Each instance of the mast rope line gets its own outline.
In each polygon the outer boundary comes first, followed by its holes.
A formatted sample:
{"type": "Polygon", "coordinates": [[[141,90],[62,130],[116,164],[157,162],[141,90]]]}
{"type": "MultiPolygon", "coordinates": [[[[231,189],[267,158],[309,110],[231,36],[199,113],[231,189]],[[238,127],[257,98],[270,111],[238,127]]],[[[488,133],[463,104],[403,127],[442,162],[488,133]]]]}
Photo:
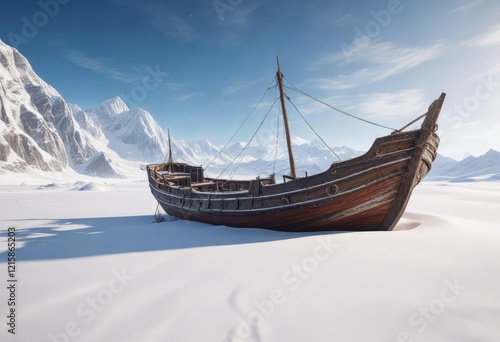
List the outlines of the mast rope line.
{"type": "Polygon", "coordinates": [[[223,184],[223,185],[234,176],[238,167],[241,163],[243,158],[248,150],[249,147],[251,143],[264,123],[271,112],[274,106],[278,99],[279,98],[276,98],[271,107],[261,122],[251,138],[245,146],[235,158],[229,164],[215,179],[219,179],[226,170],[234,163],[234,166],[228,177],[224,183],[223,184]]]}
{"type": "Polygon", "coordinates": [[[330,151],[331,152],[340,160],[338,161],[342,161],[342,160],[337,153],[334,152],[330,147],[323,139],[314,129],[301,113],[297,107],[289,97],[287,95],[288,100],[292,105],[304,121],[315,134],[330,151]]]}
{"type": "Polygon", "coordinates": [[[220,150],[219,152],[210,162],[203,170],[204,171],[208,169],[214,162],[217,158],[221,156],[224,150],[229,144],[240,130],[262,101],[269,90],[276,87],[275,82],[276,77],[274,77],[266,90],[260,99],[240,125],[233,135],[231,137],[220,150]]]}
{"type": "Polygon", "coordinates": [[[318,99],[313,96],[308,94],[294,86],[294,85],[285,78],[284,78],[290,85],[292,87],[284,86],[287,88],[298,92],[305,96],[306,96],[340,113],[350,117],[364,122],[369,124],[387,129],[395,131],[397,131],[397,129],[387,126],[370,121],[354,115],[342,110],[335,107],[325,102],[318,99]]]}
{"type": "Polygon", "coordinates": [[[219,179],[226,170],[234,163],[235,163],[234,168],[233,169],[228,178],[226,181],[231,179],[234,175],[236,171],[251,143],[266,120],[274,107],[279,98],[276,98],[271,107],[262,120],[257,129],[252,136],[245,146],[235,158],[228,165],[215,179],[219,179]],[[239,162],[235,162],[239,157],[239,162]]]}
{"type": "MultiPolygon", "coordinates": [[[[281,74],[281,78],[285,80],[290,86],[282,85],[288,89],[293,90],[338,112],[349,117],[353,118],[372,125],[391,130],[395,133],[400,132],[404,129],[425,116],[427,112],[400,129],[396,129],[391,127],[376,123],[349,113],[333,106],[297,88],[281,74]]],[[[219,179],[234,163],[234,166],[227,180],[232,179],[236,171],[251,143],[274,107],[275,104],[279,98],[275,98],[275,99],[269,110],[259,125],[252,137],[244,147],[233,159],[215,179],[219,179]]],[[[268,92],[270,90],[278,87],[277,80],[277,76],[275,76],[260,99],[240,125],[236,131],[220,150],[217,154],[203,170],[207,170],[214,162],[217,158],[221,156],[224,150],[229,144],[258,107],[268,92]]],[[[328,149],[341,161],[342,161],[338,154],[333,151],[330,147],[313,128],[305,118],[287,94],[283,94],[286,99],[291,103],[297,112],[308,126],[328,149]]],[[[279,130],[278,128],[276,137],[275,158],[273,168],[273,173],[275,169],[279,139],[279,130]]],[[[278,125],[279,123],[279,115],[278,117],[278,125]]]]}
{"type": "Polygon", "coordinates": [[[399,129],[394,131],[394,133],[398,133],[402,131],[414,123],[418,121],[424,117],[429,113],[427,112],[426,112],[415,119],[411,121],[411,122],[399,129]]]}

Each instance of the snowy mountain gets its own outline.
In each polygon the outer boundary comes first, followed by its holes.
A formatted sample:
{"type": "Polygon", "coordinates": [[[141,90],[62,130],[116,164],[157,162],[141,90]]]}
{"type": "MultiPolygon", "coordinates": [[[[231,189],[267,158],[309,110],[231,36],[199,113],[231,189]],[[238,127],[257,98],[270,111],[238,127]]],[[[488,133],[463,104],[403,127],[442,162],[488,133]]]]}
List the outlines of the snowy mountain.
{"type": "Polygon", "coordinates": [[[73,116],[70,108],[58,92],[36,75],[28,62],[19,52],[0,41],[0,169],[20,172],[25,171],[30,167],[45,171],[62,171],[70,165],[80,164],[98,152],[88,139],[86,133],[82,131],[73,116]]]}
{"type": "MultiPolygon", "coordinates": [[[[274,173],[278,176],[289,173],[289,168],[288,153],[286,147],[282,145],[251,145],[247,147],[245,143],[239,142],[229,145],[224,149],[222,154],[218,154],[218,162],[213,164],[208,170],[210,174],[217,175],[227,168],[224,176],[234,173],[241,176],[254,177],[258,175],[262,176],[266,176],[274,173]],[[234,160],[239,161],[239,164],[236,163],[229,165],[234,160]]],[[[303,175],[307,173],[311,175],[325,170],[334,162],[339,160],[328,148],[318,141],[314,141],[309,143],[293,144],[292,148],[294,153],[296,168],[299,175],[303,175]]],[[[357,151],[343,146],[333,148],[333,150],[343,161],[363,154],[363,151],[357,151]]],[[[214,151],[213,144],[210,151],[214,151]]]]}
{"type": "Polygon", "coordinates": [[[97,127],[101,130],[108,143],[107,146],[117,152],[122,158],[143,161],[157,161],[162,159],[168,150],[167,136],[165,132],[148,112],[140,108],[129,109],[120,97],[115,97],[104,102],[96,108],[79,112],[83,119],[90,123],[88,127],[93,129],[97,127]]]}
{"type": "Polygon", "coordinates": [[[121,99],[116,97],[104,102],[97,108],[90,110],[83,110],[78,105],[68,104],[56,90],[45,82],[34,72],[29,63],[19,52],[0,41],[0,171],[26,172],[32,170],[59,172],[71,169],[83,174],[106,177],[125,177],[131,167],[136,168],[126,160],[143,161],[159,160],[166,152],[166,140],[164,132],[149,113],[139,108],[129,109],[121,99]]]}
{"type": "Polygon", "coordinates": [[[97,117],[100,123],[103,128],[113,130],[112,126],[116,125],[115,122],[116,118],[125,112],[129,110],[128,106],[118,97],[115,97],[105,101],[96,108],[91,111],[94,116],[97,117]]]}
{"type": "Polygon", "coordinates": [[[456,161],[452,159],[441,156],[438,156],[428,177],[431,180],[449,180],[458,182],[475,181],[496,180],[500,180],[500,152],[490,149],[486,154],[476,157],[470,156],[460,161],[456,161]]]}
{"type": "MultiPolygon", "coordinates": [[[[145,177],[141,164],[164,161],[168,152],[167,134],[147,111],[140,108],[129,108],[120,97],[111,98],[92,109],[83,109],[75,104],[68,104],[56,90],[36,75],[29,63],[19,52],[0,41],[0,172],[27,172],[31,170],[56,172],[75,171],[84,175],[113,178],[145,177]]],[[[172,138],[173,160],[208,167],[207,174],[213,176],[223,173],[224,177],[235,175],[246,177],[265,176],[274,173],[278,176],[288,173],[288,155],[285,145],[249,145],[244,142],[236,142],[224,147],[215,145],[206,139],[190,143],[172,138]]],[[[460,162],[441,156],[437,159],[427,180],[459,180],[500,179],[500,152],[491,150],[483,156],[467,158],[460,162]]],[[[326,169],[339,158],[344,161],[364,153],[344,146],[333,148],[334,154],[319,141],[308,142],[296,137],[293,147],[298,175],[313,174],[326,169]]]]}

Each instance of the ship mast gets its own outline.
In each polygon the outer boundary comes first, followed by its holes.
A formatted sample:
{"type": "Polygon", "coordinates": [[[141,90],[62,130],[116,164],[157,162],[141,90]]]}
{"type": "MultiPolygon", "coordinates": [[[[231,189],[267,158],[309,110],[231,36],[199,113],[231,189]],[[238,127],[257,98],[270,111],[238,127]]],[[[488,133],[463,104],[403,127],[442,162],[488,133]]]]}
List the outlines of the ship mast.
{"type": "Polygon", "coordinates": [[[283,74],[281,73],[279,60],[277,56],[277,61],[278,69],[276,74],[280,95],[280,99],[282,110],[285,128],[286,137],[290,167],[290,176],[293,178],[297,178],[295,163],[293,154],[292,150],[292,146],[288,120],[285,103],[285,96],[283,88],[283,74]]]}
{"type": "Polygon", "coordinates": [[[173,171],[173,161],[171,143],[171,139],[169,129],[167,129],[168,135],[168,154],[169,152],[167,164],[168,166],[168,171],[171,172],[173,171]]]}

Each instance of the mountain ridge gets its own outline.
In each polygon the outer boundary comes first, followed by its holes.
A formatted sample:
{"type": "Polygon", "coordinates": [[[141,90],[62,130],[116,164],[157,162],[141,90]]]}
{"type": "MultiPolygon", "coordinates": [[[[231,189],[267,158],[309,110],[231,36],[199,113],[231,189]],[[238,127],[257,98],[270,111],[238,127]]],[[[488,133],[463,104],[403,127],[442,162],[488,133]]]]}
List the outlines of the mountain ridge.
{"type": "MultiPolygon", "coordinates": [[[[64,172],[70,169],[84,175],[109,178],[146,177],[140,165],[164,161],[168,152],[167,133],[158,124],[150,113],[141,108],[131,108],[117,95],[90,109],[83,109],[76,104],[67,103],[57,90],[42,80],[34,71],[27,60],[15,49],[0,41],[0,172],[26,172],[31,169],[46,172],[64,172]]],[[[247,146],[246,142],[234,142],[223,149],[206,139],[188,142],[171,138],[174,160],[191,164],[209,166],[207,173],[216,176],[225,171],[224,176],[234,174],[245,177],[274,173],[288,174],[288,155],[284,146],[268,145],[263,144],[247,146]],[[239,159],[239,165],[233,164],[235,158],[239,159]]],[[[460,162],[439,155],[425,180],[500,180],[500,152],[492,150],[479,157],[469,157],[460,162]]],[[[306,142],[302,139],[296,138],[293,145],[298,174],[313,174],[328,168],[337,158],[321,141],[306,142]]],[[[351,159],[364,153],[341,145],[332,149],[343,160],[351,159]]]]}
{"type": "Polygon", "coordinates": [[[461,161],[457,161],[453,159],[441,156],[438,157],[435,163],[438,162],[437,167],[434,167],[428,175],[429,180],[436,180],[460,182],[486,181],[489,180],[500,180],[500,152],[490,148],[485,154],[477,157],[473,156],[469,156],[461,161]]]}

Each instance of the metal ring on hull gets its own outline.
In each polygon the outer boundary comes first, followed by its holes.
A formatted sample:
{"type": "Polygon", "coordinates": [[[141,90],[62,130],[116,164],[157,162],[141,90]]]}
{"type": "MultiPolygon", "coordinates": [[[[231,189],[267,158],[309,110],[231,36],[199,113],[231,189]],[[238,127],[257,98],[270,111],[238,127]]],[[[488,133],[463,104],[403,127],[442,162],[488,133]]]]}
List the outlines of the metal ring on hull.
{"type": "Polygon", "coordinates": [[[339,189],[339,187],[335,184],[333,185],[329,185],[326,189],[327,194],[330,195],[334,195],[338,193],[339,189]]]}

